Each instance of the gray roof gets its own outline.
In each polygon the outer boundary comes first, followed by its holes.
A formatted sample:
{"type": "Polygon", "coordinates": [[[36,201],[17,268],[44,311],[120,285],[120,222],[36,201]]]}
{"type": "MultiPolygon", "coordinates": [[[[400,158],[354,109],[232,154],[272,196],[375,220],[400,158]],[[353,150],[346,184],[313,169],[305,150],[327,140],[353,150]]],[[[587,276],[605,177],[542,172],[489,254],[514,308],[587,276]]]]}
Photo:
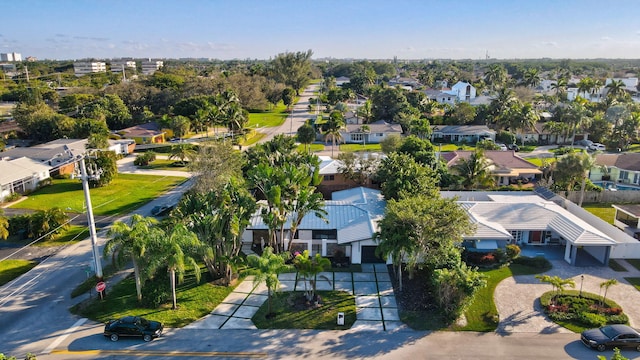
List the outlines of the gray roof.
{"type": "Polygon", "coordinates": [[[465,207],[472,218],[484,226],[478,232],[478,236],[484,236],[488,235],[487,227],[499,232],[507,232],[519,230],[528,231],[535,231],[552,230],[574,245],[615,245],[616,241],[589,224],[553,202],[545,200],[536,196],[528,197],[515,197],[509,200],[507,196],[499,196],[490,201],[469,202],[465,207]]]}
{"type": "MultiPolygon", "coordinates": [[[[402,134],[402,129],[401,125],[388,123],[383,120],[381,120],[369,124],[365,124],[369,127],[369,133],[395,133],[402,134]]],[[[362,124],[347,124],[346,126],[347,132],[352,133],[361,133],[362,124]]]]}
{"type": "MultiPolygon", "coordinates": [[[[377,221],[383,217],[385,206],[385,201],[379,190],[359,187],[331,193],[334,200],[326,201],[324,208],[327,212],[327,223],[313,213],[305,215],[298,229],[302,230],[337,230],[339,243],[346,243],[354,241],[369,239],[378,229],[377,221]]],[[[249,229],[269,229],[263,221],[258,210],[252,217],[249,229]]],[[[285,225],[285,229],[290,228],[290,217],[285,225]]]]}
{"type": "Polygon", "coordinates": [[[7,150],[0,153],[0,157],[7,159],[15,159],[25,157],[35,160],[48,163],[56,159],[55,163],[50,163],[49,165],[54,166],[72,159],[86,152],[86,146],[89,140],[83,139],[59,139],[47,143],[29,147],[18,147],[7,150]]]}
{"type": "Polygon", "coordinates": [[[433,133],[451,134],[460,135],[475,135],[479,134],[488,133],[495,134],[495,131],[490,129],[484,125],[433,125],[431,127],[433,133]]]}
{"type": "Polygon", "coordinates": [[[48,172],[49,166],[41,164],[40,162],[23,157],[21,158],[9,161],[4,160],[0,161],[0,185],[10,184],[13,182],[28,178],[32,178],[35,173],[48,172]]]}

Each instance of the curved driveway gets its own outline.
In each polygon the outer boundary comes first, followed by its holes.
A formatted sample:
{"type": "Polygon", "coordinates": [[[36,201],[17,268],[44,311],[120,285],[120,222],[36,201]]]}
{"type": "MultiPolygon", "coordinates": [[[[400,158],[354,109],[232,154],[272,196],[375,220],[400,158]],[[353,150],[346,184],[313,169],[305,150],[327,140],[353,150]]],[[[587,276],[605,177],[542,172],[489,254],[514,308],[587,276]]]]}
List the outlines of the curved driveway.
{"type": "MultiPolygon", "coordinates": [[[[548,320],[544,314],[538,300],[543,293],[552,290],[550,285],[541,283],[534,275],[523,275],[508,278],[499,283],[494,292],[494,299],[500,318],[497,333],[570,333],[572,332],[548,320]]],[[[596,294],[601,294],[600,283],[613,278],[617,279],[619,283],[610,287],[606,297],[618,303],[629,317],[631,326],[636,327],[640,325],[640,292],[626,281],[624,277],[640,277],[640,272],[624,260],[615,260],[629,270],[625,272],[617,272],[607,267],[579,267],[571,266],[563,260],[550,260],[553,266],[551,270],[545,273],[551,276],[558,276],[562,278],[573,278],[576,285],[575,290],[580,290],[581,282],[581,275],[585,275],[582,286],[583,291],[596,294]]]]}

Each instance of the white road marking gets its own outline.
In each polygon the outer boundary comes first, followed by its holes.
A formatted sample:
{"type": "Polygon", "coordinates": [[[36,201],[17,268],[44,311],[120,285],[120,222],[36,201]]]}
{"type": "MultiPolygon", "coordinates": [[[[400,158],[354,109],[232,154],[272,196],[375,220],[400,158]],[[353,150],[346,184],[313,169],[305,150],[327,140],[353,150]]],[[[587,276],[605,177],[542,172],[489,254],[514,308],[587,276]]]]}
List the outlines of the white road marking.
{"type": "Polygon", "coordinates": [[[87,318],[83,318],[76,321],[76,322],[71,328],[67,329],[64,333],[59,336],[45,349],[43,353],[46,354],[50,354],[53,349],[54,349],[72,333],[79,327],[87,321],[87,318]]]}

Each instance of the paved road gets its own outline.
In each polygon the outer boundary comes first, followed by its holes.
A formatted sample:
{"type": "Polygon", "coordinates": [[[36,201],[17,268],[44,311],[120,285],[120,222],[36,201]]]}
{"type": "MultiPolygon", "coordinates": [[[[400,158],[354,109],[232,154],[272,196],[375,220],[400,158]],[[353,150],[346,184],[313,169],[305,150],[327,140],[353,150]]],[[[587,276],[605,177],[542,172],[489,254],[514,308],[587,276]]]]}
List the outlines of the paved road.
{"type": "Polygon", "coordinates": [[[292,112],[285,122],[280,127],[264,128],[258,130],[267,135],[259,142],[265,142],[271,140],[275,135],[282,134],[295,136],[297,133],[297,129],[303,125],[305,121],[316,116],[308,112],[309,98],[313,96],[315,91],[319,88],[319,84],[313,84],[308,87],[301,93],[299,101],[293,106],[292,112]]]}

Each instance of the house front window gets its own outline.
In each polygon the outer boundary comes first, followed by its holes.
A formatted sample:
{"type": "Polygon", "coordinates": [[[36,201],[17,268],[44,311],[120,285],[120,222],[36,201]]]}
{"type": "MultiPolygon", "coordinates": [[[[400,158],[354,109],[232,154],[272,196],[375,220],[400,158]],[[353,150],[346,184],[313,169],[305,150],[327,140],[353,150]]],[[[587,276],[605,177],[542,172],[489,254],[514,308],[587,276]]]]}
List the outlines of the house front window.
{"type": "Polygon", "coordinates": [[[312,230],[312,239],[316,240],[317,239],[337,239],[337,230],[333,229],[329,230],[312,230]]]}
{"type": "Polygon", "coordinates": [[[364,137],[362,133],[354,133],[356,134],[351,134],[351,139],[352,141],[356,141],[360,142],[363,141],[364,137]]]}
{"type": "Polygon", "coordinates": [[[512,239],[512,243],[516,243],[517,244],[522,242],[523,236],[523,232],[521,231],[511,231],[512,239]]]}
{"type": "Polygon", "coordinates": [[[324,175],[323,178],[324,181],[333,181],[335,180],[335,176],[333,175],[324,175]]]}

